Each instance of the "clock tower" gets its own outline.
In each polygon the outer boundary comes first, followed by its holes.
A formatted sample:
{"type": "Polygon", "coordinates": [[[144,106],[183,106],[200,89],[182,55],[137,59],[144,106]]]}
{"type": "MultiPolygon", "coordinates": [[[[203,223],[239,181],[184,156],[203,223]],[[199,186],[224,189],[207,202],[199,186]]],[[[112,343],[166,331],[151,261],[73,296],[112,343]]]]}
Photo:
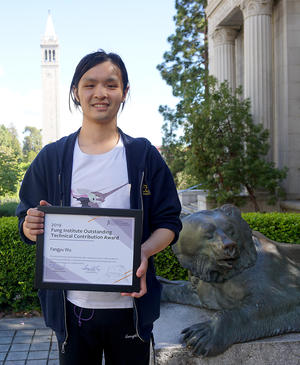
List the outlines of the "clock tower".
{"type": "Polygon", "coordinates": [[[56,36],[50,11],[49,9],[45,32],[41,40],[41,66],[43,109],[43,125],[42,129],[43,145],[56,141],[59,137],[59,45],[57,36],[56,36]]]}

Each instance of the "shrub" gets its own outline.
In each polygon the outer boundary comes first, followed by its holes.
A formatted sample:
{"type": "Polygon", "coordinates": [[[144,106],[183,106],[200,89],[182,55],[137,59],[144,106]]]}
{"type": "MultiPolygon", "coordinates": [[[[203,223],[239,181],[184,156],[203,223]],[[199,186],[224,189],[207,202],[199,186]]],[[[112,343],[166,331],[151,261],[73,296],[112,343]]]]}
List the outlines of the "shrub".
{"type": "Polygon", "coordinates": [[[0,205],[0,217],[6,217],[15,216],[15,211],[18,205],[18,202],[6,202],[0,205]]]}
{"type": "Polygon", "coordinates": [[[35,246],[31,246],[26,244],[21,241],[18,230],[16,217],[2,217],[0,220],[0,311],[19,311],[30,310],[39,308],[39,303],[37,295],[37,290],[34,289],[35,253],[35,246]]]}
{"type": "Polygon", "coordinates": [[[184,269],[180,264],[173,252],[170,246],[155,255],[154,260],[156,271],[156,275],[161,276],[170,280],[188,280],[188,270],[184,269]]]}
{"type": "Polygon", "coordinates": [[[270,239],[280,242],[291,243],[296,243],[300,244],[300,213],[281,213],[273,212],[271,213],[243,213],[242,216],[244,220],[246,220],[252,230],[258,231],[263,234],[270,239]]]}

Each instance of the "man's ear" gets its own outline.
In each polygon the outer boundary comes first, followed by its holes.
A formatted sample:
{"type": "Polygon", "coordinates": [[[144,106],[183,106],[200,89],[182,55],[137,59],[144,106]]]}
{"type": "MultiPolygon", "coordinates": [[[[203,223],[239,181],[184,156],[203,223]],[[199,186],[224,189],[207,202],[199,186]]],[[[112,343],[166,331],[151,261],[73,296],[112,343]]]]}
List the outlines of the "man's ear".
{"type": "Polygon", "coordinates": [[[73,93],[76,101],[80,104],[80,102],[78,94],[78,88],[74,87],[73,88],[73,93]]]}
{"type": "Polygon", "coordinates": [[[125,102],[129,89],[129,85],[128,85],[125,90],[124,93],[123,97],[122,102],[125,102]]]}

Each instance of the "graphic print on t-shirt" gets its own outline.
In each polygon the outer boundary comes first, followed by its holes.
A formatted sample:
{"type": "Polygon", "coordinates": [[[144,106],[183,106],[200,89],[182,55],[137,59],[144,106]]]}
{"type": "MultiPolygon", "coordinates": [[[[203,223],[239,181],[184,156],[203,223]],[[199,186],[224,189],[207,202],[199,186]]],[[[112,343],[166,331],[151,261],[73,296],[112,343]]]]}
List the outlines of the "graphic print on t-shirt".
{"type": "Polygon", "coordinates": [[[71,193],[73,198],[80,202],[80,203],[82,207],[87,207],[100,208],[102,204],[108,196],[109,196],[123,187],[127,185],[127,183],[124,184],[112,190],[105,193],[95,191],[93,192],[88,192],[83,190],[85,189],[77,189],[83,192],[77,194],[73,192],[71,193]]]}

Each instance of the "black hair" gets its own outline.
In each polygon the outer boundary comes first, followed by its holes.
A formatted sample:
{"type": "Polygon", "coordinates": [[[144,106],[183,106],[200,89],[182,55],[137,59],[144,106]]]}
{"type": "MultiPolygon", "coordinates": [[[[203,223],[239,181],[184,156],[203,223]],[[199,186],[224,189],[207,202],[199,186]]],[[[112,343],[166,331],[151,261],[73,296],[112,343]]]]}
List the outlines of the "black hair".
{"type": "MultiPolygon", "coordinates": [[[[90,69],[95,66],[104,62],[109,61],[113,64],[118,67],[121,73],[123,88],[123,96],[129,84],[128,75],[125,65],[120,56],[114,53],[107,53],[101,49],[97,51],[89,54],[82,58],[75,70],[72,81],[70,86],[69,95],[69,109],[71,110],[70,102],[72,98],[72,100],[76,109],[80,104],[76,98],[74,92],[78,87],[79,82],[82,76],[90,69]]],[[[122,109],[123,109],[125,101],[123,103],[122,109]]]]}

